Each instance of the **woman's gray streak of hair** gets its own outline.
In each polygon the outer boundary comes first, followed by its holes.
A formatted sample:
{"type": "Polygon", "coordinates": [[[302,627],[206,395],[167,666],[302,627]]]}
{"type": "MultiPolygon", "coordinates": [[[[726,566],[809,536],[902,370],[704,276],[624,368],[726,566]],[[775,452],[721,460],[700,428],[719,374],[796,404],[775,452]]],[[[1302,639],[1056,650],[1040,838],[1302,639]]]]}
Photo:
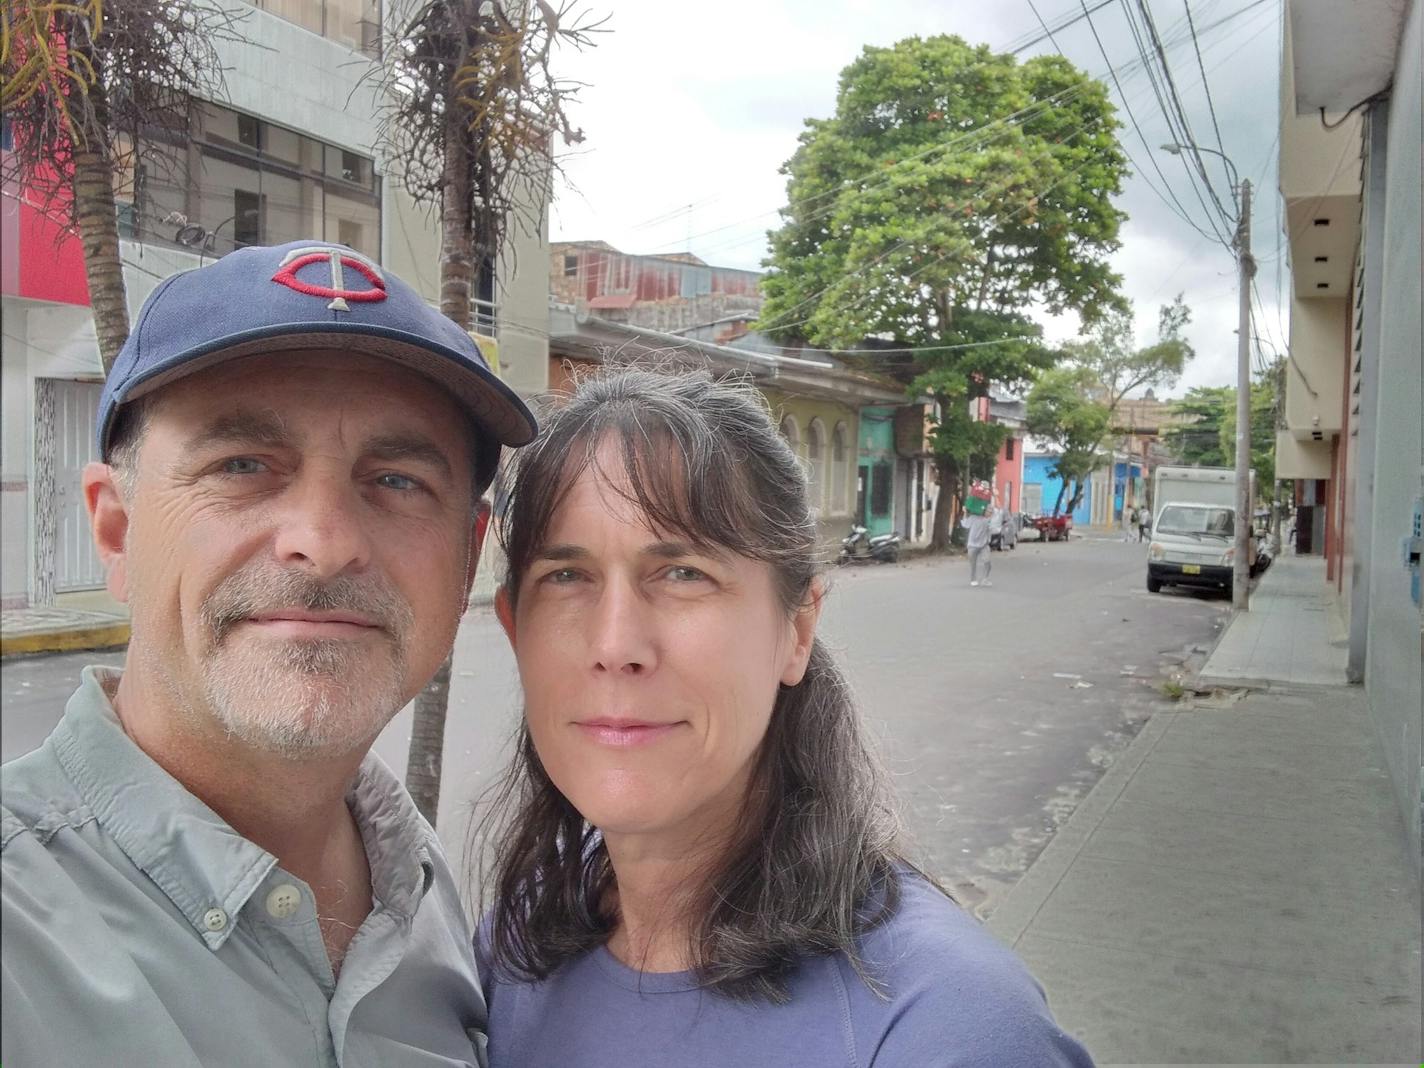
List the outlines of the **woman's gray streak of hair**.
{"type": "MultiPolygon", "coordinates": [[[[806,955],[843,952],[873,986],[856,953],[859,937],[894,911],[898,901],[898,872],[908,867],[899,848],[899,827],[878,762],[867,744],[853,696],[829,652],[816,640],[802,681],[778,692],[768,733],[756,757],[737,837],[708,868],[692,916],[688,952],[706,987],[732,997],[784,1001],[791,972],[806,955]]],[[[816,530],[803,469],[771,418],[766,402],[749,384],[714,380],[707,372],[666,372],[617,366],[583,378],[565,404],[548,412],[539,440],[515,454],[500,534],[509,565],[504,587],[513,604],[558,506],[601,448],[616,445],[629,500],[653,526],[694,543],[768,562],[784,610],[791,616],[816,595],[816,530]]],[[[491,956],[509,975],[542,979],[565,962],[605,942],[617,923],[608,903],[617,881],[600,836],[556,789],[541,764],[526,726],[521,727],[514,761],[494,792],[480,833],[491,876],[478,882],[493,895],[491,956]]]]}

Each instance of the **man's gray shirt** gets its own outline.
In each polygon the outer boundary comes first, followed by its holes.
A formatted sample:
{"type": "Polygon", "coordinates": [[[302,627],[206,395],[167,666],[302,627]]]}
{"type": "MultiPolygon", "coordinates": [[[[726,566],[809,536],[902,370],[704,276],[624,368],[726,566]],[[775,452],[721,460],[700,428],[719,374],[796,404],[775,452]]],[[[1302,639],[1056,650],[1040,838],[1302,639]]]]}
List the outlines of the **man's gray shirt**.
{"type": "Polygon", "coordinates": [[[89,667],[58,726],[41,748],[0,768],[0,992],[3,996],[2,1063],[20,1068],[36,1065],[188,1066],[211,1065],[455,1066],[482,1063],[486,1013],[472,955],[470,927],[437,839],[391,772],[372,755],[365,758],[348,798],[369,860],[374,908],[351,942],[338,978],[334,980],[309,887],[279,867],[276,858],[242,837],[137,747],[125,734],[104,691],[118,673],[89,667]]]}

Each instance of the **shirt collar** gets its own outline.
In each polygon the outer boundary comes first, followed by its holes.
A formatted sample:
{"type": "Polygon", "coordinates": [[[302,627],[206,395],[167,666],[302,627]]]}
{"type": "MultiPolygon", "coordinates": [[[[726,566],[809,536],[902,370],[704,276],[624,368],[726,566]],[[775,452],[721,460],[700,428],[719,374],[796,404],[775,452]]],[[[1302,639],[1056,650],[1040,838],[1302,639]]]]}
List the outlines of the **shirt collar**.
{"type": "Polygon", "coordinates": [[[167,895],[213,950],[221,947],[235,927],[238,913],[277,863],[276,858],[240,835],[135,744],[124,731],[104,687],[118,682],[119,670],[88,666],[51,739],[57,758],[104,829],[124,853],[167,895]],[[216,931],[213,910],[223,909],[224,920],[216,931]]]}
{"type": "MultiPolygon", "coordinates": [[[[122,674],[116,669],[87,667],[51,739],[57,757],[103,828],[125,854],[166,894],[212,950],[220,948],[231,934],[245,903],[278,864],[277,858],[245,838],[140,749],[124,731],[107,693],[122,674]],[[219,930],[213,930],[213,909],[222,909],[226,917],[219,930]]],[[[434,879],[438,839],[392,772],[373,754],[366,755],[348,794],[348,802],[361,832],[371,873],[373,895],[384,905],[410,918],[434,879]]]]}
{"type": "Polygon", "coordinates": [[[375,753],[367,753],[346,798],[362,835],[371,875],[373,897],[383,905],[408,918],[412,917],[435,877],[435,858],[441,850],[436,832],[421,815],[407,791],[393,773],[375,753]]]}

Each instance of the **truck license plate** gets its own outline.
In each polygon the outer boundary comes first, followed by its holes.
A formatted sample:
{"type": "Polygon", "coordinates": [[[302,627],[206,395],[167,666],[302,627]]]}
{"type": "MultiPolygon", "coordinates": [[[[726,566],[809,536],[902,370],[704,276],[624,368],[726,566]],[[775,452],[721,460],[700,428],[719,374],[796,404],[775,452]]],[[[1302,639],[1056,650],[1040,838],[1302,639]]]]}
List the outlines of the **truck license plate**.
{"type": "Polygon", "coordinates": [[[1182,566],[1182,571],[1184,574],[1197,575],[1202,571],[1200,565],[1187,564],[1182,566]]]}

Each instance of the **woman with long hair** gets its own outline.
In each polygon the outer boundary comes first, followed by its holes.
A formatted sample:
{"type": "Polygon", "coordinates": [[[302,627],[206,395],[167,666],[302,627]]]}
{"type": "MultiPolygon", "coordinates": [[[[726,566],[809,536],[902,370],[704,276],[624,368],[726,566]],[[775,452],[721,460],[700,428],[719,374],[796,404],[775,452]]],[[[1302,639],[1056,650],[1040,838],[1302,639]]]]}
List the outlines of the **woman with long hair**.
{"type": "Polygon", "coordinates": [[[491,1067],[774,1066],[1088,1065],[1088,1054],[1053,1022],[1042,992],[1020,962],[903,856],[896,817],[848,686],[815,632],[824,596],[805,474],[755,390],[697,374],[619,368],[592,375],[544,421],[541,439],[518,454],[501,529],[509,569],[495,604],[518,661],[526,706],[517,751],[497,804],[488,888],[494,898],[475,947],[489,1002],[491,1067]]]}

